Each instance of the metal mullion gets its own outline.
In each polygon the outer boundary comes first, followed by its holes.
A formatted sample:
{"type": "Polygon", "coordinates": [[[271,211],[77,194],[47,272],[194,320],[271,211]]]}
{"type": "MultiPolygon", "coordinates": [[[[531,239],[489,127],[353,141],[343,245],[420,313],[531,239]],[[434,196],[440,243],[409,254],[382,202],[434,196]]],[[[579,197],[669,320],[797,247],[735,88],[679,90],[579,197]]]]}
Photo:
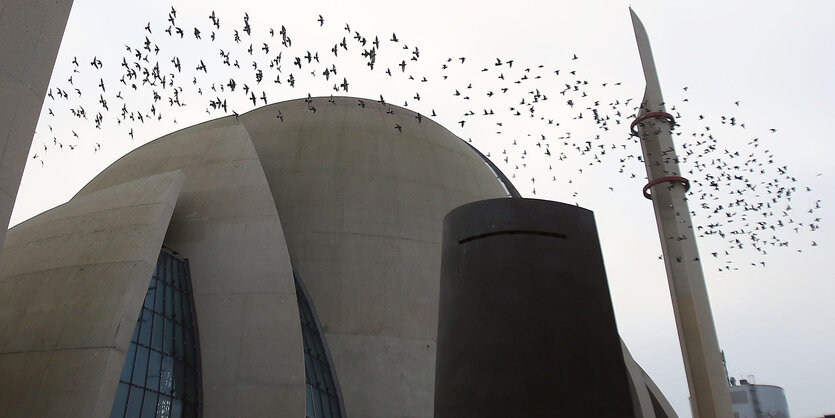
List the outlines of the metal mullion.
{"type": "MultiPolygon", "coordinates": [[[[144,402],[146,391],[149,391],[149,388],[147,387],[148,373],[149,372],[148,368],[150,361],[152,348],[148,347],[149,351],[147,359],[145,365],[145,381],[142,386],[143,391],[142,394],[142,398],[140,403],[139,414],[141,417],[143,410],[144,406],[144,402]]],[[[152,312],[150,321],[151,323],[151,340],[153,337],[153,328],[155,320],[155,316],[152,312]]],[[[137,341],[137,346],[141,346],[140,345],[137,341]]],[[[143,311],[147,309],[143,307],[143,311]]],[[[140,320],[142,315],[140,313],[140,320]]],[[[132,380],[133,375],[130,379],[132,380]]]]}
{"type": "MultiPolygon", "coordinates": [[[[163,393],[158,390],[151,389],[143,386],[139,386],[135,384],[128,382],[124,382],[122,383],[126,383],[131,386],[134,387],[141,389],[145,391],[156,393],[156,394],[165,396],[170,398],[175,399],[176,397],[170,394],[163,393]]],[[[143,401],[144,399],[144,394],[143,396],[143,401]]]]}
{"type": "Polygon", "coordinates": [[[202,396],[199,350],[199,343],[193,297],[190,291],[190,274],[187,260],[181,260],[167,253],[162,253],[151,279],[154,295],[146,294],[150,301],[144,300],[135,328],[136,338],[132,338],[130,348],[135,350],[131,358],[126,358],[130,368],[124,377],[127,381],[120,376],[119,382],[127,387],[126,400],[123,406],[122,417],[126,416],[128,409],[143,414],[154,408],[154,415],[159,413],[159,402],[169,402],[169,408],[173,406],[174,400],[186,407],[200,412],[202,396]],[[191,400],[186,400],[186,387],[176,388],[177,382],[172,382],[171,393],[165,393],[161,391],[163,381],[162,368],[167,361],[172,363],[171,378],[175,378],[180,368],[183,379],[196,388],[191,400]],[[186,361],[186,345],[193,337],[194,342],[187,345],[194,351],[192,363],[186,361]],[[154,335],[157,331],[161,336],[163,346],[159,349],[153,347],[154,335]],[[152,388],[148,386],[149,375],[158,375],[159,386],[152,388]],[[141,365],[145,371],[145,379],[141,382],[133,382],[141,365]],[[144,364],[138,364],[138,355],[140,350],[148,353],[144,364]],[[149,341],[140,343],[140,334],[150,331],[151,336],[149,341]],[[159,358],[160,362],[155,370],[150,370],[151,358],[159,358]],[[180,301],[180,312],[175,310],[174,300],[180,301]],[[150,405],[150,400],[153,396],[158,399],[155,405],[150,405]],[[152,316],[143,322],[145,310],[152,316]],[[171,347],[170,354],[166,349],[166,340],[171,347]],[[175,354],[179,351],[176,347],[180,348],[180,357],[175,354]],[[146,303],[152,306],[146,308],[146,303]],[[186,323],[186,316],[190,321],[186,323]],[[155,327],[162,327],[158,331],[155,327]]]}
{"type": "Polygon", "coordinates": [[[167,293],[163,290],[162,294],[163,300],[162,305],[163,309],[163,313],[161,315],[163,318],[162,324],[163,328],[162,333],[161,347],[162,347],[161,351],[163,355],[166,355],[165,350],[164,352],[165,347],[165,343],[167,336],[165,332],[165,313],[164,315],[165,307],[165,293],[167,293]]]}
{"type": "MultiPolygon", "coordinates": [[[[131,370],[129,380],[128,382],[124,382],[131,386],[133,377],[136,367],[136,357],[139,349],[135,349],[134,352],[133,359],[131,359],[131,370]]],[[[137,334],[136,342],[132,341],[131,344],[139,345],[138,342],[142,327],[142,309],[144,309],[144,299],[143,301],[143,307],[140,311],[139,319],[138,317],[137,322],[137,329],[136,336],[137,334]]],[[[124,417],[126,415],[130,397],[130,389],[128,395],[126,399],[122,416],[124,417]]],[[[144,393],[143,395],[143,402],[144,400],[144,393]]],[[[120,382],[122,381],[120,378],[120,382]]],[[[140,410],[141,413],[141,407],[140,410]]]]}
{"type": "Polygon", "coordinates": [[[182,292],[183,284],[182,280],[185,274],[184,273],[185,267],[184,263],[177,263],[177,286],[174,288],[182,292]]]}
{"type": "Polygon", "coordinates": [[[316,394],[318,390],[316,387],[311,385],[313,389],[312,389],[311,393],[312,397],[313,413],[313,417],[319,417],[321,416],[319,409],[321,409],[321,406],[319,402],[317,402],[317,398],[316,394]]]}
{"type": "Polygon", "coordinates": [[[168,281],[170,280],[170,271],[171,257],[167,254],[164,262],[163,265],[163,274],[167,282],[168,281]]]}
{"type": "Polygon", "coordinates": [[[170,316],[166,316],[164,312],[160,312],[154,309],[150,309],[146,308],[147,310],[151,312],[159,315],[165,318],[170,319],[175,323],[180,325],[188,329],[193,329],[193,327],[189,327],[181,320],[178,321],[177,319],[170,316]]]}
{"type": "Polygon", "coordinates": [[[169,256],[168,258],[167,269],[167,276],[173,288],[174,279],[175,261],[176,261],[173,256],[169,256]]]}
{"type": "Polygon", "coordinates": [[[196,398],[194,403],[198,416],[202,416],[202,400],[203,396],[202,387],[202,362],[200,354],[199,331],[197,324],[196,308],[194,304],[193,293],[193,289],[191,281],[189,263],[188,258],[182,261],[184,266],[183,285],[187,298],[191,332],[193,336],[194,352],[194,362],[193,367],[196,380],[196,398]]]}
{"type": "Polygon", "coordinates": [[[174,321],[172,321],[173,325],[172,329],[174,341],[174,344],[172,345],[174,357],[175,359],[180,361],[185,364],[185,337],[184,335],[185,329],[174,321]],[[180,331],[180,339],[177,338],[178,334],[177,329],[181,330],[180,331]],[[175,354],[180,353],[180,358],[175,354]]]}
{"type": "MultiPolygon", "coordinates": [[[[129,387],[131,386],[132,386],[130,382],[123,382],[125,383],[129,386],[128,392],[126,397],[122,415],[122,417],[125,417],[126,415],[130,397],[130,391],[133,390],[129,387]]],[[[131,375],[133,372],[132,370],[131,375]]]]}
{"type": "Polygon", "coordinates": [[[165,289],[164,310],[170,315],[163,315],[164,317],[172,322],[172,324],[176,322],[173,314],[174,314],[173,310],[174,306],[173,299],[175,292],[174,286],[168,286],[170,287],[165,289]]]}

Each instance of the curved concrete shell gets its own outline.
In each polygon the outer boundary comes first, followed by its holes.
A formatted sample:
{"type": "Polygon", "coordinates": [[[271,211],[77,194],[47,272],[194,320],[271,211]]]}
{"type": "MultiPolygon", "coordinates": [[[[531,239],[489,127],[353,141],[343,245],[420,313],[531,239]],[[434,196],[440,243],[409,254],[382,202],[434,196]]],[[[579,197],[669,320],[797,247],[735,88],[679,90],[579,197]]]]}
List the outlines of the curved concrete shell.
{"type": "Polygon", "coordinates": [[[168,172],[123,183],[78,197],[65,204],[18,225],[9,232],[0,261],[0,380],[0,417],[82,417],[105,416],[109,413],[133,328],[148,286],[184,177],[181,172],[168,172]]]}
{"type": "Polygon", "coordinates": [[[303,416],[305,393],[301,333],[291,266],[278,213],[258,156],[244,127],[232,116],[208,122],[167,135],[126,155],[105,170],[79,192],[80,196],[154,172],[181,169],[186,177],[164,244],[189,259],[199,333],[202,370],[204,417],[269,417],[280,411],[288,416],[303,416]]]}
{"type": "Polygon", "coordinates": [[[347,416],[353,417],[427,417],[433,414],[434,379],[442,226],[443,215],[463,203],[494,197],[507,197],[507,192],[481,157],[445,128],[408,110],[371,101],[361,106],[356,98],[315,99],[310,105],[318,110],[314,114],[302,99],[264,107],[239,117],[252,138],[261,160],[282,220],[292,261],[316,306],[340,382],[347,416]]]}
{"type": "Polygon", "coordinates": [[[4,133],[0,138],[0,247],[4,242],[12,210],[26,163],[38,117],[46,95],[48,85],[72,4],[72,0],[5,0],[0,3],[0,38],[7,41],[0,43],[0,56],[4,57],[0,65],[0,124],[4,129],[4,133]]]}
{"type": "Polygon", "coordinates": [[[651,418],[679,418],[672,406],[654,382],[649,376],[634,359],[622,340],[621,345],[625,364],[630,378],[630,390],[636,417],[651,418]]]}

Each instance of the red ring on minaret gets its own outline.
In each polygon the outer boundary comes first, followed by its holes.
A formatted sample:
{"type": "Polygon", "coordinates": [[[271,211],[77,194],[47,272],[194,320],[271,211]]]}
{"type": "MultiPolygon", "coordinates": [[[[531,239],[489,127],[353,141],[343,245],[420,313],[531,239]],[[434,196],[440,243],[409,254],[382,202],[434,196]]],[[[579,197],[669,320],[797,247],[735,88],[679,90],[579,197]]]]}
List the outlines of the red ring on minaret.
{"type": "Polygon", "coordinates": [[[630,127],[631,134],[634,136],[639,136],[636,126],[643,121],[647,119],[654,118],[664,118],[670,123],[671,127],[675,125],[675,121],[674,117],[670,114],[666,112],[650,112],[636,118],[631,124],[630,127]]]}
{"type": "Polygon", "coordinates": [[[649,182],[644,186],[642,190],[644,197],[651,200],[651,194],[648,192],[650,188],[658,184],[668,182],[681,182],[684,187],[686,192],[689,190],[690,186],[689,180],[683,177],[679,176],[667,176],[657,178],[649,182]]]}

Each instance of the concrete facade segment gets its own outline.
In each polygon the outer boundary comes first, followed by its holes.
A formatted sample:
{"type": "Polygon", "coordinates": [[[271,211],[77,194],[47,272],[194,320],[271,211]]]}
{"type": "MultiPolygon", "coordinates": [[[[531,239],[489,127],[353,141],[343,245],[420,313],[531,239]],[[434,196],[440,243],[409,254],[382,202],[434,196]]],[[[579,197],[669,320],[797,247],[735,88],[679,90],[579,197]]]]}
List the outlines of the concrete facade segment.
{"type": "Polygon", "coordinates": [[[660,389],[647,373],[642,369],[643,380],[645,383],[651,399],[656,417],[660,418],[664,417],[677,418],[678,416],[676,412],[666,397],[661,391],[660,389]]]}
{"type": "Polygon", "coordinates": [[[432,417],[442,226],[441,219],[452,208],[477,200],[507,196],[507,192],[483,159],[461,140],[436,123],[409,110],[371,100],[343,97],[320,97],[268,105],[240,116],[256,147],[280,214],[292,261],[316,306],[340,383],[348,417],[432,417]]]}
{"type": "Polygon", "coordinates": [[[621,340],[621,346],[624,357],[624,363],[629,373],[630,383],[630,390],[633,400],[633,406],[635,410],[635,416],[645,418],[678,418],[678,415],[652,380],[634,359],[625,344],[621,340]]]}
{"type": "Polygon", "coordinates": [[[0,68],[0,126],[4,127],[4,133],[0,137],[0,247],[2,247],[7,231],[11,214],[44,98],[72,4],[72,0],[2,0],[0,4],[0,39],[6,40],[0,44],[0,54],[3,58],[0,68]]]}
{"type": "Polygon", "coordinates": [[[300,325],[291,265],[279,215],[259,158],[245,129],[233,116],[208,122],[170,134],[148,144],[121,158],[78,193],[83,195],[99,188],[153,172],[180,168],[185,174],[185,183],[164,244],[189,260],[198,326],[203,375],[203,417],[250,417],[303,416],[305,404],[305,376],[300,325]]]}
{"type": "Polygon", "coordinates": [[[105,416],[109,414],[129,343],[183,180],[183,172],[173,171],[118,184],[78,198],[29,220],[10,230],[0,260],[0,368],[3,372],[0,382],[0,416],[31,417],[72,417],[105,416]]]}

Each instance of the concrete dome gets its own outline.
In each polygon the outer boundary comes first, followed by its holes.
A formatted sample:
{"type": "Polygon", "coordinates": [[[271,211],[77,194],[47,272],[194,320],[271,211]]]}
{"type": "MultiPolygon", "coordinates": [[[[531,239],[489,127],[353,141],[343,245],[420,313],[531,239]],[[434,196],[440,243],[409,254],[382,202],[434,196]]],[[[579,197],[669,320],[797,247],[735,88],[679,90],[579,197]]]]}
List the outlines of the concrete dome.
{"type": "MultiPolygon", "coordinates": [[[[49,373],[45,367],[72,368],[74,358],[100,372],[82,376],[64,373],[74,391],[71,401],[60,400],[66,414],[89,415],[109,411],[125,352],[159,248],[164,245],[189,258],[202,356],[203,416],[302,416],[305,406],[303,350],[293,280],[294,268],[315,305],[341,388],[345,412],[352,417],[423,417],[432,416],[440,265],[442,218],[453,208],[472,201],[508,196],[508,191],[481,155],[443,127],[406,109],[355,98],[334,97],[283,102],[193,126],[157,139],[122,157],[85,186],[71,201],[11,229],[0,262],[11,267],[1,274],[2,283],[16,282],[16,288],[0,293],[1,315],[19,318],[26,323],[14,329],[2,328],[0,345],[11,345],[23,328],[36,335],[53,332],[48,329],[58,319],[70,329],[93,328],[96,332],[71,346],[56,336],[47,352],[35,341],[17,348],[17,354],[0,354],[0,363],[29,356],[44,367],[17,367],[14,373],[34,375],[49,373]],[[41,292],[42,304],[55,308],[33,311],[16,300],[45,285],[51,264],[34,265],[21,260],[43,258],[46,251],[54,265],[99,272],[95,278],[80,272],[71,292],[41,292]],[[99,299],[66,303],[67,298],[91,292],[101,294],[99,299]],[[104,271],[115,260],[133,268],[129,271],[104,271]],[[97,315],[73,322],[80,311],[89,310],[92,302],[97,315]],[[120,245],[94,246],[106,236],[120,245]],[[124,225],[119,235],[106,234],[114,225],[124,225]]],[[[23,403],[32,402],[32,393],[49,402],[57,399],[35,378],[28,386],[15,388],[23,403]]],[[[48,404],[37,410],[48,416],[48,404]]]]}

